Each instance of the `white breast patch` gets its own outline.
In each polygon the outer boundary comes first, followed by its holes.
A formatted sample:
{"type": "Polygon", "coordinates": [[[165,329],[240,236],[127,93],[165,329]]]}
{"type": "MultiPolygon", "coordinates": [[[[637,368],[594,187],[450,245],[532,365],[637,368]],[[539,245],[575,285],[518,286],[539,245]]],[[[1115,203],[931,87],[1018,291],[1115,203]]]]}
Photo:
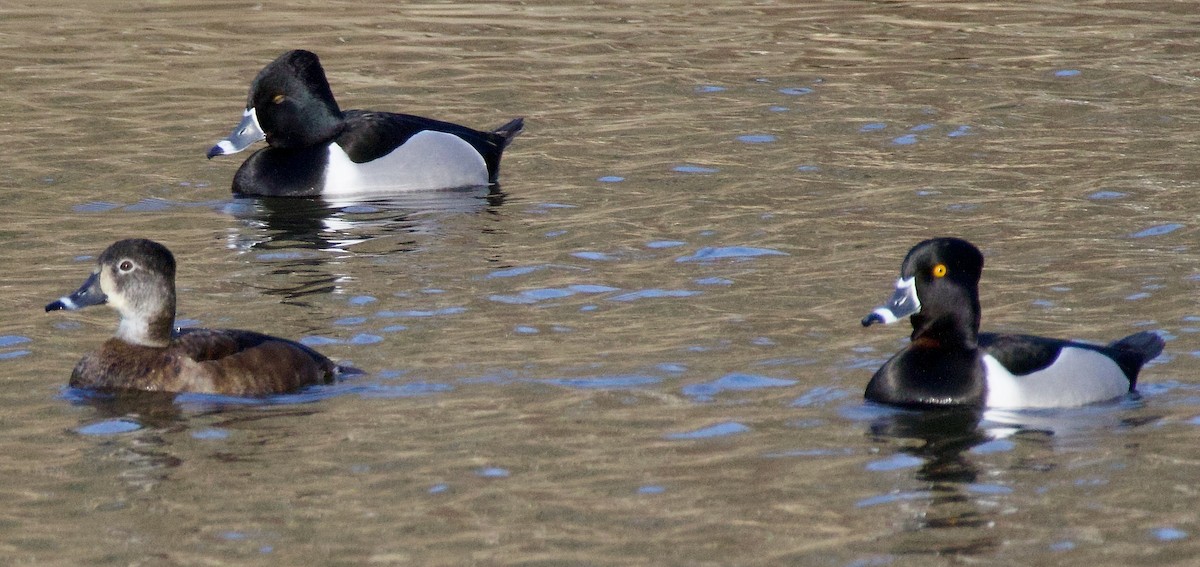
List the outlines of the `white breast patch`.
{"type": "Polygon", "coordinates": [[[385,194],[406,191],[448,189],[488,185],[488,175],[485,160],[472,146],[460,138],[451,134],[433,131],[423,131],[413,136],[400,146],[387,155],[367,163],[354,163],[340,146],[331,143],[323,190],[324,195],[385,194]]]}
{"type": "Polygon", "coordinates": [[[1049,367],[1024,376],[1016,376],[1011,373],[991,355],[984,355],[983,360],[986,372],[987,392],[986,406],[990,408],[1041,408],[1078,406],[1111,399],[1124,395],[1129,391],[1129,381],[1118,365],[1108,356],[1090,349],[1066,347],[1049,367]]]}

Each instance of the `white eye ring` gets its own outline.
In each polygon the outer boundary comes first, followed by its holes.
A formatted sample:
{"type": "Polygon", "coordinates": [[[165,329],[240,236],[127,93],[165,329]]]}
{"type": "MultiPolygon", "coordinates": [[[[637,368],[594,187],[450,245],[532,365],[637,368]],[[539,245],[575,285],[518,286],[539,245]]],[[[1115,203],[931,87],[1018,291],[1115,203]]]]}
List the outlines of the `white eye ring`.
{"type": "Polygon", "coordinates": [[[130,260],[126,259],[122,260],[118,266],[119,271],[122,273],[129,273],[135,268],[135,264],[130,260]]]}

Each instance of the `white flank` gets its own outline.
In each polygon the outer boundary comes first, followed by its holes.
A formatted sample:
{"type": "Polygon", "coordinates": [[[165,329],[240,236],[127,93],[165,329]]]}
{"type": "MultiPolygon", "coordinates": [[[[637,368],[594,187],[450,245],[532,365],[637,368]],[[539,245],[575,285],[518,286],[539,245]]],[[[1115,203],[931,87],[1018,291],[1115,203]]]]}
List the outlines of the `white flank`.
{"type": "Polygon", "coordinates": [[[423,131],[413,136],[402,145],[385,156],[367,163],[354,163],[339,145],[331,144],[323,191],[323,195],[330,196],[362,194],[382,194],[405,191],[448,189],[488,185],[488,172],[484,158],[469,144],[453,134],[430,131],[423,131]]]}
{"type": "Polygon", "coordinates": [[[990,408],[1036,408],[1071,407],[1116,398],[1129,392],[1129,381],[1120,368],[1112,359],[1100,353],[1089,349],[1067,347],[1062,349],[1057,359],[1048,368],[1022,376],[1014,376],[991,355],[982,356],[986,372],[987,388],[986,406],[990,408]]]}

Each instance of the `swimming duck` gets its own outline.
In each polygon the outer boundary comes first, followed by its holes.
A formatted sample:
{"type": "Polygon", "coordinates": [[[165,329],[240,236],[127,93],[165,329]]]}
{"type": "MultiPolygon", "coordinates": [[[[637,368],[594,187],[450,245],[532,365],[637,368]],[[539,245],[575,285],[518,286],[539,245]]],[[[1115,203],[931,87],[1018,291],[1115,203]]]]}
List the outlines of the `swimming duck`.
{"type": "Polygon", "coordinates": [[[1145,330],[1103,346],[1082,342],[1025,335],[979,333],[980,315],[978,288],[984,261],[982,253],[971,243],[958,238],[936,238],[920,242],[906,254],[892,299],[862,319],[863,326],[879,323],[890,324],[909,316],[913,327],[910,344],[898,352],[875,373],[864,392],[867,400],[902,406],[982,406],[992,408],[1040,408],[1077,406],[1118,397],[1134,391],[1139,370],[1162,351],[1165,342],[1156,334],[1145,330]]]}
{"type": "Polygon", "coordinates": [[[126,239],[112,244],[100,255],[95,269],[78,290],[47,305],[46,312],[63,309],[74,310],[107,303],[120,313],[121,319],[115,336],[106,341],[98,350],[83,357],[72,371],[70,387],[106,390],[133,390],[205,393],[250,396],[289,392],[311,384],[331,383],[340,369],[328,359],[307,346],[288,340],[248,331],[220,329],[174,328],[176,302],[175,277],[176,265],[172,254],[165,246],[147,239],[126,239]]]}
{"type": "Polygon", "coordinates": [[[262,69],[252,83],[243,117],[231,134],[208,151],[207,157],[237,153],[263,138],[269,145],[250,156],[235,174],[232,187],[234,193],[256,196],[337,196],[384,195],[395,192],[484,186],[497,182],[502,151],[523,128],[523,118],[517,118],[487,133],[460,125],[412,115],[356,110],[340,111],[317,56],[307,50],[289,50],[262,69]]]}

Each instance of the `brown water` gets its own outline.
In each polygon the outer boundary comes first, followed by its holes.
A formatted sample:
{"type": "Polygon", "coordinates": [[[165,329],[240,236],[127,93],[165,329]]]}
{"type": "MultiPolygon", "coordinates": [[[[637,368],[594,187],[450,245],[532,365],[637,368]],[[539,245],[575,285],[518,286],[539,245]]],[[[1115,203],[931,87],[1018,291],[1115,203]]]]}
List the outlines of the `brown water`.
{"type": "Polygon", "coordinates": [[[184,565],[206,564],[647,565],[1190,564],[1199,547],[1200,379],[1197,116],[1200,10],[1195,2],[821,3],[364,3],[50,2],[0,6],[0,176],[6,207],[0,325],[0,475],[0,556],[5,564],[184,565]],[[1010,416],[1023,430],[957,416],[900,414],[861,403],[861,391],[874,369],[906,340],[904,327],[861,329],[857,320],[886,297],[908,246],[940,233],[964,236],[980,244],[989,259],[982,290],[985,327],[1105,341],[1146,328],[1169,338],[1165,354],[1142,373],[1141,399],[1074,410],[1010,416]],[[342,106],[411,112],[486,128],[525,115],[528,128],[506,154],[501,194],[442,193],[347,206],[231,200],[229,182],[244,155],[206,161],[203,152],[235,124],[253,74],[282,51],[300,46],[320,53],[342,106]],[[43,314],[42,305],[79,284],[104,245],[127,235],[155,238],[171,247],[180,261],[181,315],[187,324],[249,328],[301,339],[367,373],[334,386],[258,403],[190,395],[171,401],[95,399],[64,387],[72,365],[115,328],[110,310],[43,314]]]}

